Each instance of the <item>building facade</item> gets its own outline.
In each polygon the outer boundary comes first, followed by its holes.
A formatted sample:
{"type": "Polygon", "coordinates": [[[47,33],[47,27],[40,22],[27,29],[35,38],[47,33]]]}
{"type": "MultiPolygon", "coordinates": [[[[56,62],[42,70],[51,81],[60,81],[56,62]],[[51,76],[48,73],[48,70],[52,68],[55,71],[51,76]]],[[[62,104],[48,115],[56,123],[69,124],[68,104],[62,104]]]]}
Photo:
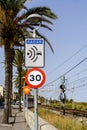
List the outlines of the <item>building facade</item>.
{"type": "Polygon", "coordinates": [[[4,87],[0,85],[0,97],[3,97],[4,91],[4,87]]]}

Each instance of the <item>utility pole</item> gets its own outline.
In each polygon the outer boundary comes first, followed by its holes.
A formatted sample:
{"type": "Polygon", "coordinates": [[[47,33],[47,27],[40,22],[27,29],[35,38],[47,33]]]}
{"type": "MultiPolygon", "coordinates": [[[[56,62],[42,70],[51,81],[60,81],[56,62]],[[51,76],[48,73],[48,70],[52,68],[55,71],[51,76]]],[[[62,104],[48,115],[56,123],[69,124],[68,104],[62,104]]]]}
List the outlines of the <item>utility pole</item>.
{"type": "Polygon", "coordinates": [[[73,100],[74,92],[74,85],[73,83],[72,90],[72,99],[71,97],[72,101],[72,109],[74,109],[74,98],[73,100]]]}
{"type": "Polygon", "coordinates": [[[62,105],[63,115],[65,115],[65,84],[64,86],[65,80],[65,76],[62,76],[61,79],[60,92],[60,98],[62,105]]]}

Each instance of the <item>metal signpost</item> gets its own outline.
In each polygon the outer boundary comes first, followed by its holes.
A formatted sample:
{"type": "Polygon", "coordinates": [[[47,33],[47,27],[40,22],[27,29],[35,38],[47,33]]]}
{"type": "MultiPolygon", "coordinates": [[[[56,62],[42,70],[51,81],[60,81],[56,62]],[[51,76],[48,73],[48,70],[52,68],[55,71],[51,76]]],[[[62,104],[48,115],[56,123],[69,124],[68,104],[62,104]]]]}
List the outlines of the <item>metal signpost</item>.
{"type": "Polygon", "coordinates": [[[29,69],[27,73],[26,72],[25,80],[28,85],[32,88],[34,88],[34,107],[35,121],[35,129],[33,130],[38,130],[38,98],[37,94],[39,94],[37,92],[39,87],[41,87],[44,83],[46,79],[46,77],[44,71],[39,68],[31,68],[33,69],[29,69]]]}
{"type": "Polygon", "coordinates": [[[44,60],[45,62],[45,52],[44,39],[40,38],[36,38],[36,31],[39,30],[40,26],[41,28],[42,20],[42,15],[36,14],[32,14],[27,17],[27,18],[30,23],[39,23],[39,26],[33,29],[33,38],[29,38],[25,39],[25,67],[32,67],[33,69],[32,68],[30,73],[30,69],[26,75],[27,84],[31,85],[29,86],[33,88],[34,88],[34,100],[35,116],[35,129],[33,130],[38,130],[38,100],[37,102],[38,98],[38,88],[42,86],[44,83],[46,78],[45,74],[41,69],[37,68],[36,69],[35,71],[33,67],[44,67],[45,63],[44,60]]]}
{"type": "MultiPolygon", "coordinates": [[[[35,37],[31,38],[26,38],[25,41],[25,67],[32,67],[34,69],[33,66],[34,67],[44,67],[45,63],[45,46],[44,39],[40,38],[36,38],[35,37]]],[[[43,71],[38,68],[36,68],[35,70],[29,69],[33,71],[30,72],[31,71],[27,71],[30,73],[25,74],[27,75],[26,78],[26,83],[32,88],[34,88],[34,107],[35,111],[34,109],[35,117],[35,130],[38,130],[38,88],[42,86],[45,81],[46,77],[45,79],[45,75],[43,71]]]]}

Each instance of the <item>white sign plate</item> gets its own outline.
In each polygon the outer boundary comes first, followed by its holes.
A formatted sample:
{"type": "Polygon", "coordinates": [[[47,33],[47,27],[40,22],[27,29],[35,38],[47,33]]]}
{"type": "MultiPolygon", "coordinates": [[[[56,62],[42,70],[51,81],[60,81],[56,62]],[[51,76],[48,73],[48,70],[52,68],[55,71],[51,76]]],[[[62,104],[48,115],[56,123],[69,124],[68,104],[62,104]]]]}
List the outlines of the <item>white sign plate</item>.
{"type": "Polygon", "coordinates": [[[45,57],[44,59],[45,55],[45,51],[44,47],[45,49],[44,43],[44,39],[40,38],[42,39],[38,38],[29,38],[25,39],[25,67],[44,67],[44,63],[45,65],[44,61],[45,57]]]}

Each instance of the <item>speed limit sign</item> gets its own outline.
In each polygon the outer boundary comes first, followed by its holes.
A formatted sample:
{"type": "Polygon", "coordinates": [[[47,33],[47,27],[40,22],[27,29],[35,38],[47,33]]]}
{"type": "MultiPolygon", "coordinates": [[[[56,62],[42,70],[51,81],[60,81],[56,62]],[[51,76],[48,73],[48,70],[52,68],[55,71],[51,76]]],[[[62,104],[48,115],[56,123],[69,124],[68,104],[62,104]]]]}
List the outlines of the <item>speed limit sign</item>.
{"type": "Polygon", "coordinates": [[[39,68],[33,68],[29,70],[28,70],[27,74],[26,72],[25,80],[28,85],[32,88],[37,88],[41,87],[44,83],[46,79],[46,77],[44,71],[39,68]]]}

